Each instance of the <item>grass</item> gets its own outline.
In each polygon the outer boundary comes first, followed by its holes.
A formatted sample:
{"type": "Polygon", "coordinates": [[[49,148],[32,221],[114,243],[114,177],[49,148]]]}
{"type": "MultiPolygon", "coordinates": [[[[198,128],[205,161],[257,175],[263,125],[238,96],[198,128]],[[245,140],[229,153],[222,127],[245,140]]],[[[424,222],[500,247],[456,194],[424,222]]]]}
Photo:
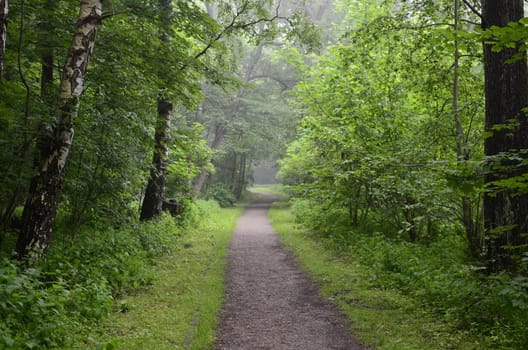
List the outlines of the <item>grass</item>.
{"type": "Polygon", "coordinates": [[[286,246],[294,252],[304,269],[321,287],[322,296],[335,302],[352,323],[352,330],[364,344],[380,350],[411,350],[482,349],[479,340],[470,339],[466,334],[458,331],[426,309],[420,306],[418,301],[393,289],[381,289],[372,287],[366,278],[368,267],[348,256],[339,256],[319,242],[308,230],[297,224],[290,210],[279,204],[269,212],[273,226],[281,237],[286,246]]]}
{"type": "Polygon", "coordinates": [[[288,197],[284,194],[282,185],[278,184],[271,184],[269,185],[255,185],[249,189],[249,191],[256,194],[263,193],[268,194],[272,194],[277,196],[282,200],[280,201],[285,201],[288,197]]]}
{"type": "Polygon", "coordinates": [[[223,277],[227,251],[227,246],[238,217],[241,213],[241,207],[228,209],[217,209],[204,219],[198,227],[172,243],[169,254],[157,259],[154,265],[150,267],[150,272],[153,277],[152,285],[145,289],[123,298],[118,304],[119,308],[97,331],[101,337],[100,349],[155,349],[159,350],[170,349],[208,349],[214,344],[217,314],[223,300],[224,288],[223,277]]]}

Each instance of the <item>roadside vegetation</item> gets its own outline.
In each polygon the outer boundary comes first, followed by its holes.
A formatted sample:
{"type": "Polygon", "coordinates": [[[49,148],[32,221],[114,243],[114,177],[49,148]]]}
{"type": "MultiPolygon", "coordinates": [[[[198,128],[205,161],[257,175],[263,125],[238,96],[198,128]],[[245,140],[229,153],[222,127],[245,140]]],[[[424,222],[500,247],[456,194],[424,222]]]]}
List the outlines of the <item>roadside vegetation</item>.
{"type": "MultiPolygon", "coordinates": [[[[159,311],[167,302],[147,293],[166,293],[172,284],[189,287],[179,296],[190,303],[201,302],[204,285],[216,296],[222,286],[214,281],[219,266],[208,261],[221,258],[224,236],[199,236],[234,216],[203,200],[213,199],[222,207],[232,207],[255,180],[254,171],[258,166],[278,175],[292,197],[291,213],[304,228],[296,245],[311,244],[346,266],[339,281],[358,280],[360,291],[347,284],[329,296],[342,305],[371,305],[360,296],[390,301],[387,310],[402,309],[412,317],[364,338],[380,346],[431,348],[433,341],[448,348],[528,349],[528,87],[526,2],[521,0],[306,0],[158,0],[36,0],[0,1],[0,349],[64,349],[83,344],[111,348],[122,341],[132,348],[135,339],[163,338],[164,327],[136,328],[134,308],[146,307],[141,319],[152,326],[158,316],[180,322],[159,311]],[[89,337],[114,310],[121,314],[112,324],[114,337],[89,337]],[[430,340],[429,346],[405,337],[413,336],[430,340]],[[409,323],[408,333],[393,330],[409,323]],[[434,318],[440,326],[426,326],[434,318]],[[197,270],[209,277],[195,277],[197,270]]],[[[212,311],[219,303],[214,296],[197,309],[182,311],[182,320],[195,326],[176,326],[172,346],[198,347],[211,342],[212,311]]],[[[384,310],[383,302],[363,309],[384,310]]]]}
{"type": "Polygon", "coordinates": [[[269,212],[273,225],[287,247],[294,252],[305,270],[321,285],[322,296],[335,302],[351,321],[353,330],[365,344],[381,349],[525,349],[527,320],[523,307],[527,300],[522,284],[517,284],[506,276],[486,277],[478,273],[467,257],[463,238],[454,234],[432,242],[421,244],[410,243],[390,233],[384,233],[366,228],[352,227],[337,219],[338,215],[326,220],[316,208],[301,200],[294,200],[292,207],[280,202],[269,212]]]}
{"type": "Polygon", "coordinates": [[[122,299],[118,304],[122,312],[115,312],[97,329],[105,340],[120,349],[207,349],[213,344],[217,315],[224,295],[224,284],[223,280],[227,245],[235,226],[236,220],[242,211],[241,207],[220,209],[215,202],[199,202],[202,215],[197,227],[191,229],[180,238],[168,243],[169,252],[149,265],[148,270],[152,277],[151,287],[147,289],[140,289],[122,299]]]}
{"type": "Polygon", "coordinates": [[[79,232],[75,240],[60,231],[46,262],[37,267],[29,268],[4,256],[0,268],[0,349],[66,349],[70,348],[89,349],[144,349],[147,343],[149,348],[161,349],[170,348],[202,349],[213,342],[216,316],[223,294],[223,270],[227,243],[241,208],[221,209],[215,201],[198,201],[179,222],[167,214],[158,220],[145,223],[134,223],[118,228],[85,229],[79,232]]]}

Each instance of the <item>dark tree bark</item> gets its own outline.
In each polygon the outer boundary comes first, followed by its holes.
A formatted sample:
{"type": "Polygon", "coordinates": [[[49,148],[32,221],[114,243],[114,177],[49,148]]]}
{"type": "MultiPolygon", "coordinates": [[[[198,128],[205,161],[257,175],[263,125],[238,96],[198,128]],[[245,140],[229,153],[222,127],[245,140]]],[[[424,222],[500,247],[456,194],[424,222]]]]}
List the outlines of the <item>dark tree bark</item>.
{"type": "MultiPolygon", "coordinates": [[[[528,226],[528,195],[510,187],[497,185],[493,181],[513,179],[528,172],[526,163],[528,144],[528,120],[523,108],[528,107],[528,74],[525,53],[522,58],[513,63],[505,62],[518,52],[517,48],[505,49],[500,52],[493,52],[491,45],[485,44],[484,51],[486,113],[485,129],[492,135],[485,140],[485,154],[490,160],[489,170],[484,179],[488,187],[484,199],[484,223],[488,241],[487,250],[490,272],[505,271],[512,273],[516,272],[522,252],[526,250],[528,226]]],[[[483,0],[483,27],[498,26],[502,27],[513,21],[517,21],[524,16],[522,0],[483,0]]]]}
{"type": "Polygon", "coordinates": [[[43,101],[51,108],[53,108],[53,104],[55,100],[54,87],[53,85],[54,81],[54,73],[53,36],[53,27],[49,17],[56,11],[57,2],[54,0],[46,0],[46,11],[41,14],[41,23],[40,30],[42,36],[39,41],[40,48],[41,70],[41,87],[40,95],[43,101]]]}
{"type": "Polygon", "coordinates": [[[54,65],[53,54],[51,50],[46,50],[41,56],[41,97],[46,100],[48,97],[52,96],[53,81],[54,75],[54,65]]]}
{"type": "Polygon", "coordinates": [[[5,49],[7,37],[7,31],[8,9],[9,9],[8,0],[0,0],[0,81],[3,77],[4,57],[5,53],[5,49]]]}
{"type": "Polygon", "coordinates": [[[48,249],[59,203],[60,195],[63,185],[64,171],[68,158],[74,135],[73,121],[78,114],[79,98],[82,93],[87,67],[92,54],[98,25],[102,17],[102,0],[80,0],[80,12],[72,42],[62,74],[59,94],[55,113],[57,122],[54,126],[52,131],[39,146],[39,152],[37,169],[37,175],[32,178],[22,217],[22,227],[17,241],[16,250],[19,258],[23,258],[31,252],[37,257],[41,257],[48,249]]]}
{"type": "Polygon", "coordinates": [[[236,186],[235,195],[238,201],[242,198],[243,191],[246,186],[246,178],[247,160],[247,156],[245,152],[241,156],[238,172],[238,179],[236,183],[236,186]]]}
{"type": "Polygon", "coordinates": [[[150,172],[150,177],[147,186],[144,199],[142,205],[140,217],[141,220],[149,220],[159,216],[162,212],[166,181],[169,149],[168,145],[170,140],[170,124],[172,109],[172,102],[167,100],[158,100],[158,113],[157,124],[155,134],[155,143],[153,160],[150,172]]]}
{"type": "MultiPolygon", "coordinates": [[[[155,140],[153,160],[151,167],[150,176],[146,189],[142,205],[140,216],[140,220],[150,220],[161,215],[163,206],[163,201],[165,190],[168,160],[171,123],[171,116],[173,105],[171,101],[161,96],[158,99],[158,113],[155,134],[155,140]]],[[[159,12],[161,25],[160,36],[162,42],[166,44],[170,44],[172,35],[171,22],[172,0],[159,0],[159,12]]]]}

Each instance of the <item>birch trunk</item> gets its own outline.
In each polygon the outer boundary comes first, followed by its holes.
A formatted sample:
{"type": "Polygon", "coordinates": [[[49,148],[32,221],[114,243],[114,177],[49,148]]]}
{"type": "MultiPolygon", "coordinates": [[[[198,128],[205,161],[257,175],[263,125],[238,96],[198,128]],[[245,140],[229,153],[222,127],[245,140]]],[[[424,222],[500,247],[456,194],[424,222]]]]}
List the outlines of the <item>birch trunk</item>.
{"type": "MultiPolygon", "coordinates": [[[[490,160],[489,169],[484,181],[488,186],[484,199],[484,222],[488,243],[487,249],[490,272],[504,271],[515,273],[528,243],[528,195],[525,191],[521,192],[509,186],[496,186],[493,181],[502,180],[513,182],[519,177],[528,173],[526,149],[528,149],[528,118],[523,109],[528,106],[528,73],[525,52],[523,58],[513,63],[507,63],[508,59],[518,52],[517,48],[509,48],[494,53],[491,45],[485,44],[484,51],[485,88],[486,105],[485,128],[492,135],[485,140],[485,154],[490,160]]],[[[483,28],[494,26],[504,27],[510,22],[524,18],[523,0],[507,0],[501,1],[483,0],[483,28]]]]}
{"type": "Polygon", "coordinates": [[[0,0],[0,81],[3,77],[4,57],[5,53],[5,49],[7,37],[7,30],[8,8],[9,10],[8,0],[0,0]]]}
{"type": "Polygon", "coordinates": [[[78,114],[79,98],[82,93],[88,64],[94,48],[97,27],[102,18],[102,0],[80,0],[80,11],[72,41],[62,73],[59,93],[56,106],[55,114],[57,122],[52,131],[51,135],[40,145],[37,169],[37,175],[32,178],[22,217],[22,228],[17,242],[16,249],[19,259],[27,256],[30,252],[38,258],[43,256],[48,249],[56,216],[63,183],[64,171],[68,158],[74,135],[73,121],[78,114]]]}

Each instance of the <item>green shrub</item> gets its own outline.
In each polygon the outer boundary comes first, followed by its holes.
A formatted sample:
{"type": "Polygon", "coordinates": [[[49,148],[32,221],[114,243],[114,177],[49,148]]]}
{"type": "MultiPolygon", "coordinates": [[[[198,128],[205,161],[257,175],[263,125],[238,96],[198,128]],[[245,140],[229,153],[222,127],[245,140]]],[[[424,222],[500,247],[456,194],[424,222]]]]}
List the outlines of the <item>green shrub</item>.
{"type": "Polygon", "coordinates": [[[205,199],[213,199],[217,201],[221,207],[229,207],[233,206],[236,201],[235,196],[231,190],[227,188],[224,184],[215,184],[209,188],[206,194],[205,199]]]}
{"type": "Polygon", "coordinates": [[[308,200],[300,199],[295,199],[291,201],[292,205],[291,208],[297,220],[325,237],[332,236],[337,236],[341,235],[346,236],[349,231],[350,224],[351,222],[346,211],[341,208],[335,208],[331,205],[324,205],[316,204],[308,200]]]}
{"type": "Polygon", "coordinates": [[[528,337],[525,331],[528,327],[528,278],[524,276],[512,277],[504,274],[488,276],[482,272],[483,268],[469,258],[464,238],[459,234],[445,233],[426,243],[412,243],[400,238],[397,234],[374,232],[367,234],[368,230],[352,227],[347,220],[347,214],[341,211],[314,204],[306,200],[294,200],[292,210],[297,220],[313,230],[315,237],[336,253],[362,263],[368,272],[368,280],[374,288],[395,289],[412,296],[424,306],[434,311],[452,325],[453,329],[463,329],[477,336],[485,336],[491,347],[503,349],[528,349],[528,337]]]}
{"type": "MultiPolygon", "coordinates": [[[[142,223],[136,223],[118,228],[97,229],[88,227],[83,229],[74,237],[63,231],[57,233],[46,260],[40,265],[34,268],[26,268],[20,263],[5,259],[0,261],[0,333],[0,349],[22,349],[69,348],[78,337],[80,328],[88,336],[90,326],[98,322],[116,307],[121,308],[118,298],[126,292],[148,285],[152,279],[146,268],[151,258],[167,253],[170,241],[177,239],[184,233],[185,223],[178,223],[169,214],[163,214],[158,220],[142,223]]],[[[189,205],[188,220],[203,214],[193,205],[189,205]]],[[[206,202],[205,208],[219,205],[206,202]]]]}
{"type": "Polygon", "coordinates": [[[19,264],[5,260],[2,260],[0,268],[0,319],[3,319],[0,323],[0,348],[12,349],[43,348],[61,345],[59,340],[65,336],[65,321],[62,316],[67,312],[66,307],[73,300],[70,292],[62,281],[47,283],[41,281],[41,271],[37,269],[27,269],[23,270],[19,264]]]}

